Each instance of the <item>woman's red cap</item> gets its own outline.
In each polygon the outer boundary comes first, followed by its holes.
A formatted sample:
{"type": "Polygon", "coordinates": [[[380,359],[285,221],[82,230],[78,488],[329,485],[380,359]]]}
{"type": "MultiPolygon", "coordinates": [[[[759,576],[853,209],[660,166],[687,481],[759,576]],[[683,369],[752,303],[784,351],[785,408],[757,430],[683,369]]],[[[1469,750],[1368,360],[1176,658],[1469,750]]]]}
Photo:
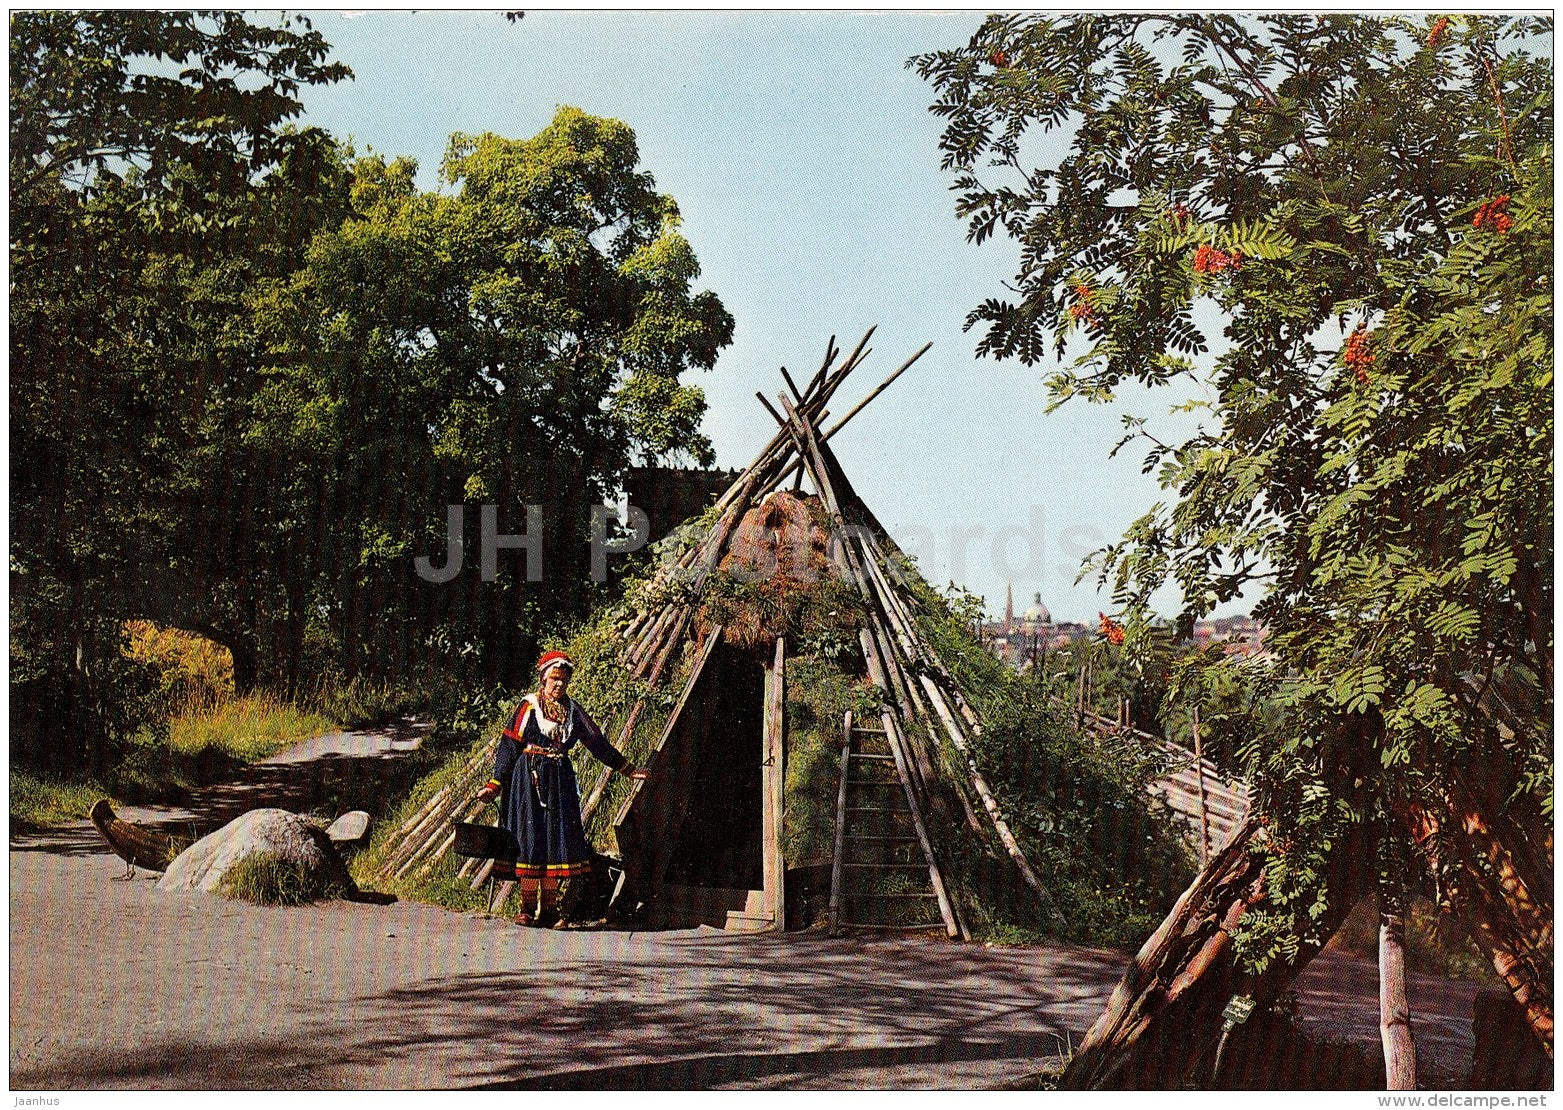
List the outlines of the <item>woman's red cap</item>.
{"type": "Polygon", "coordinates": [[[562,664],[572,671],[574,670],[574,663],[564,651],[554,650],[545,653],[539,658],[536,667],[539,672],[544,672],[557,665],[562,664]]]}

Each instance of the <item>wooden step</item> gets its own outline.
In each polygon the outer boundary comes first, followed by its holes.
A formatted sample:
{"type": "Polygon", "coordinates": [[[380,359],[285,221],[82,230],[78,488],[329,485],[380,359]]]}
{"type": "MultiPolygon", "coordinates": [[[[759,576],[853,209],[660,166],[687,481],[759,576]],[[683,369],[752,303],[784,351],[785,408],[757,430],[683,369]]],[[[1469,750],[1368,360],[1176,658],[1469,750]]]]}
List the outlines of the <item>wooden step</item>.
{"type": "Polygon", "coordinates": [[[855,760],[866,760],[893,763],[895,759],[890,755],[886,755],[859,753],[849,753],[849,758],[855,760]]]}
{"type": "Polygon", "coordinates": [[[843,928],[865,929],[889,931],[917,931],[934,929],[945,930],[945,925],[941,922],[896,925],[840,921],[839,926],[843,928]]]}
{"type": "Polygon", "coordinates": [[[876,893],[861,891],[843,891],[844,895],[849,898],[869,898],[887,900],[918,900],[937,899],[937,894],[933,892],[921,893],[876,893]]]}
{"type": "Polygon", "coordinates": [[[649,924],[685,928],[703,924],[735,931],[760,931],[774,926],[774,920],[766,910],[763,890],[711,888],[666,884],[653,892],[648,904],[647,919],[649,924]]]}

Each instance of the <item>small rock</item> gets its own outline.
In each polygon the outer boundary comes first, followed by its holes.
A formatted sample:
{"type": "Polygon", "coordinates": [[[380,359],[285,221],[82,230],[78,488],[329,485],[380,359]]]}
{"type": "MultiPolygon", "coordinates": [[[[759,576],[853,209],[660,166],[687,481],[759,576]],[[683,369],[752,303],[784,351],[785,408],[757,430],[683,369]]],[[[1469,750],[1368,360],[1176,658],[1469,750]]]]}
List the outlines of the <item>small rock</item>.
{"type": "Polygon", "coordinates": [[[370,822],[370,815],[361,809],[344,813],[325,830],[332,841],[338,843],[356,843],[361,841],[367,833],[370,822]]]}

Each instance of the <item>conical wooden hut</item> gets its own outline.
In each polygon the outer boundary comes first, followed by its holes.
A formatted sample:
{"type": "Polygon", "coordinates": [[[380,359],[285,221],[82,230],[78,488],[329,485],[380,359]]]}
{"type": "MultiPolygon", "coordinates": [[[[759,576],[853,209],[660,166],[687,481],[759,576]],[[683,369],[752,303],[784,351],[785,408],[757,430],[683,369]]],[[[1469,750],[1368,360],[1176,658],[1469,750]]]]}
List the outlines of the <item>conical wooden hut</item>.
{"type": "MultiPolygon", "coordinates": [[[[838,388],[867,355],[872,329],[844,360],[831,341],[822,365],[802,389],[783,368],[788,391],[765,405],[780,426],[768,444],[705,514],[665,543],[661,563],[605,618],[610,634],[595,640],[597,656],[583,661],[578,680],[597,684],[581,695],[620,749],[652,773],[648,781],[629,781],[583,762],[583,817],[597,847],[616,852],[614,904],[655,925],[709,924],[736,929],[784,928],[803,893],[834,928],[926,929],[961,939],[968,935],[945,855],[954,839],[976,840],[1005,855],[1046,914],[1051,901],[972,754],[983,723],[930,641],[931,593],[852,487],[829,445],[831,437],[929,348],[918,351],[846,414],[821,431],[838,388]],[[824,642],[832,642],[853,685],[849,709],[832,721],[799,720],[788,683],[819,681],[819,670],[797,674],[824,642]]],[[[485,807],[471,799],[492,761],[492,740],[419,804],[379,852],[381,881],[391,882],[451,867],[452,823],[479,818],[485,807]]],[[[478,889],[497,874],[492,861],[468,860],[455,876],[478,889]]],[[[509,888],[499,883],[491,907],[499,909],[509,888]]]]}

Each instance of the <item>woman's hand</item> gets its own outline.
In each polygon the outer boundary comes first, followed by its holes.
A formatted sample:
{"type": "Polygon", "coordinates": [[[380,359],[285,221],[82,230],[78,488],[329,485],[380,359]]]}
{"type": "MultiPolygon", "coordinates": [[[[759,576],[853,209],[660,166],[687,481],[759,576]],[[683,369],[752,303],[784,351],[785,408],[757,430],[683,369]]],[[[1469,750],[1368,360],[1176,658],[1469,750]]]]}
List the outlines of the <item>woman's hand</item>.
{"type": "Polygon", "coordinates": [[[485,803],[493,802],[498,796],[499,790],[491,786],[486,786],[475,794],[475,800],[485,803]]]}
{"type": "Polygon", "coordinates": [[[626,777],[638,781],[647,781],[650,777],[649,772],[642,768],[638,768],[631,764],[628,764],[619,772],[626,777]]]}

